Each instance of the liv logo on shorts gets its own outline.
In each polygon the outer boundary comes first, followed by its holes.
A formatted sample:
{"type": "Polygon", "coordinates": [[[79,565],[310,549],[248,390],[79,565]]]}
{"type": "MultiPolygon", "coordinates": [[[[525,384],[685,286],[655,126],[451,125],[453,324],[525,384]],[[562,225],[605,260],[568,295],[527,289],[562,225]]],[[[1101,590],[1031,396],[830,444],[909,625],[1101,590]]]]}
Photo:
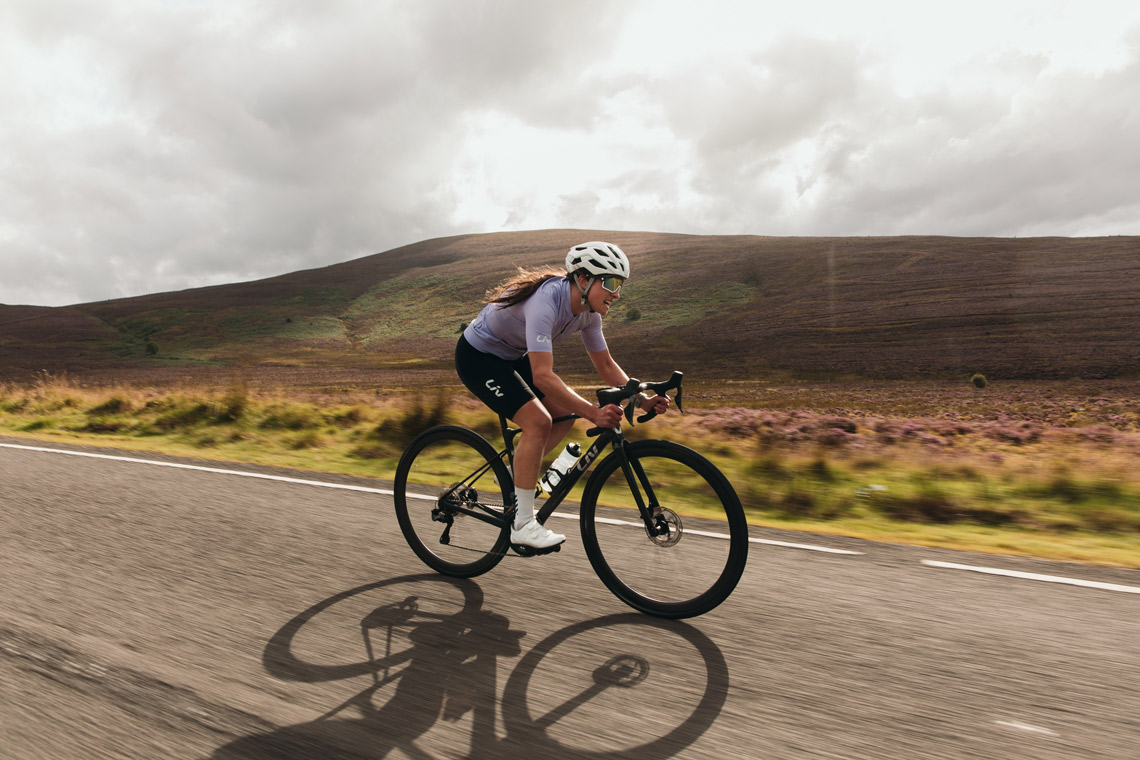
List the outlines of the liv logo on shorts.
{"type": "Polygon", "coordinates": [[[498,385],[494,384],[494,380],[487,380],[485,386],[490,390],[494,392],[496,396],[501,398],[504,397],[503,393],[498,385]]]}

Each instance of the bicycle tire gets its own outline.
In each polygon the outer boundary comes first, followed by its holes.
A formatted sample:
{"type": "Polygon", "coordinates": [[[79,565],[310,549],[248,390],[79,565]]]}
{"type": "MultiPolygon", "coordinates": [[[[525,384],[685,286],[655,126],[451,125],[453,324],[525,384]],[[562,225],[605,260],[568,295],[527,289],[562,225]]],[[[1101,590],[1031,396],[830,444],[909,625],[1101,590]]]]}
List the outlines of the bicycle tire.
{"type": "Polygon", "coordinates": [[[394,486],[395,513],[403,536],[416,555],[429,567],[442,574],[455,577],[473,577],[489,571],[501,560],[509,546],[509,523],[504,521],[501,526],[492,525],[457,511],[453,507],[487,511],[493,516],[503,517],[513,504],[514,488],[509,471],[491,444],[475,432],[458,426],[438,426],[425,431],[416,437],[404,452],[397,467],[394,486]],[[450,525],[433,518],[433,510],[440,510],[438,517],[450,517],[450,525]],[[474,492],[453,487],[461,483],[474,492]],[[449,543],[441,543],[446,529],[449,543]]]}
{"type": "MultiPolygon", "coordinates": [[[[669,441],[646,441],[631,442],[626,449],[630,462],[639,464],[651,485],[670,533],[652,538],[637,510],[619,508],[633,506],[634,498],[616,451],[598,465],[585,486],[580,511],[583,547],[599,579],[616,596],[634,609],[654,616],[677,619],[702,615],[727,600],[743,574],[748,554],[748,528],[744,512],[734,488],[715,465],[696,451],[669,441]],[[700,529],[685,529],[685,521],[700,525],[700,529]]],[[[645,487],[637,486],[644,497],[645,487]]]]}

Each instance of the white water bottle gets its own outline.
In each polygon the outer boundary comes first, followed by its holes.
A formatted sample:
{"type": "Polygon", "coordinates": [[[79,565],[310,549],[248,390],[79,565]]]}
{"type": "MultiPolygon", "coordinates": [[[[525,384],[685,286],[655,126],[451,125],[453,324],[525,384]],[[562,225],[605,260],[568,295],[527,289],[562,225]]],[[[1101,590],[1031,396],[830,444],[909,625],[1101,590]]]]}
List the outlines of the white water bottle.
{"type": "Polygon", "coordinates": [[[540,485],[545,492],[552,493],[554,489],[561,481],[566,472],[576,463],[581,454],[580,445],[571,441],[552,463],[540,481],[540,485]]]}

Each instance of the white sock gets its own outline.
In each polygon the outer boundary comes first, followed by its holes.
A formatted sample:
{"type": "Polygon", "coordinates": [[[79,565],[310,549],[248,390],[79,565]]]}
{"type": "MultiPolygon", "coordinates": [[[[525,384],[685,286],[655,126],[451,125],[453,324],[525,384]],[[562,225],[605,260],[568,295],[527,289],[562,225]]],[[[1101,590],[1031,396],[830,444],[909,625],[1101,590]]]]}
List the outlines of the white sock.
{"type": "Polygon", "coordinates": [[[516,487],[515,491],[517,508],[514,519],[514,529],[520,529],[534,517],[534,488],[528,489],[516,487]]]}

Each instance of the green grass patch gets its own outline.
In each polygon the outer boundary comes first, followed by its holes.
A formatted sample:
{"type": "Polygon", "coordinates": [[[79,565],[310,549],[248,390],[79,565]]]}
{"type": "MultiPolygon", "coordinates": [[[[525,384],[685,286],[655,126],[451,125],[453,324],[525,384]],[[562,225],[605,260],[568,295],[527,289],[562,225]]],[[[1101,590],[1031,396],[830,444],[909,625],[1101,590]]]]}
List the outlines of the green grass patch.
{"type": "Polygon", "coordinates": [[[212,418],[211,411],[211,405],[207,402],[193,399],[181,398],[170,399],[168,404],[158,405],[166,408],[155,417],[152,422],[153,426],[161,431],[169,433],[204,424],[212,418]]]}
{"type": "MultiPolygon", "coordinates": [[[[666,330],[692,324],[716,313],[733,313],[749,302],[754,289],[746,283],[734,282],[725,282],[712,289],[700,283],[689,286],[658,277],[649,279],[639,279],[623,290],[615,309],[615,315],[628,322],[636,322],[644,319],[652,324],[655,330],[666,330]],[[635,310],[638,316],[634,318],[627,318],[635,310]]],[[[607,328],[620,335],[623,328],[621,324],[615,321],[607,324],[607,328]]]]}
{"type": "Polygon", "coordinates": [[[470,282],[464,276],[427,273],[402,275],[379,283],[353,302],[341,317],[346,329],[361,339],[363,347],[394,341],[413,341],[417,339],[436,338],[454,339],[457,333],[455,326],[471,318],[479,307],[478,300],[471,292],[470,282]]]}
{"type": "Polygon", "coordinates": [[[265,430],[297,431],[313,429],[321,426],[324,421],[320,411],[315,405],[290,402],[284,402],[270,405],[264,412],[258,426],[265,430]]]}
{"type": "Polygon", "coordinates": [[[130,412],[132,408],[132,403],[128,400],[119,396],[114,396],[109,399],[93,407],[87,411],[87,414],[93,416],[116,415],[130,412]]]}

